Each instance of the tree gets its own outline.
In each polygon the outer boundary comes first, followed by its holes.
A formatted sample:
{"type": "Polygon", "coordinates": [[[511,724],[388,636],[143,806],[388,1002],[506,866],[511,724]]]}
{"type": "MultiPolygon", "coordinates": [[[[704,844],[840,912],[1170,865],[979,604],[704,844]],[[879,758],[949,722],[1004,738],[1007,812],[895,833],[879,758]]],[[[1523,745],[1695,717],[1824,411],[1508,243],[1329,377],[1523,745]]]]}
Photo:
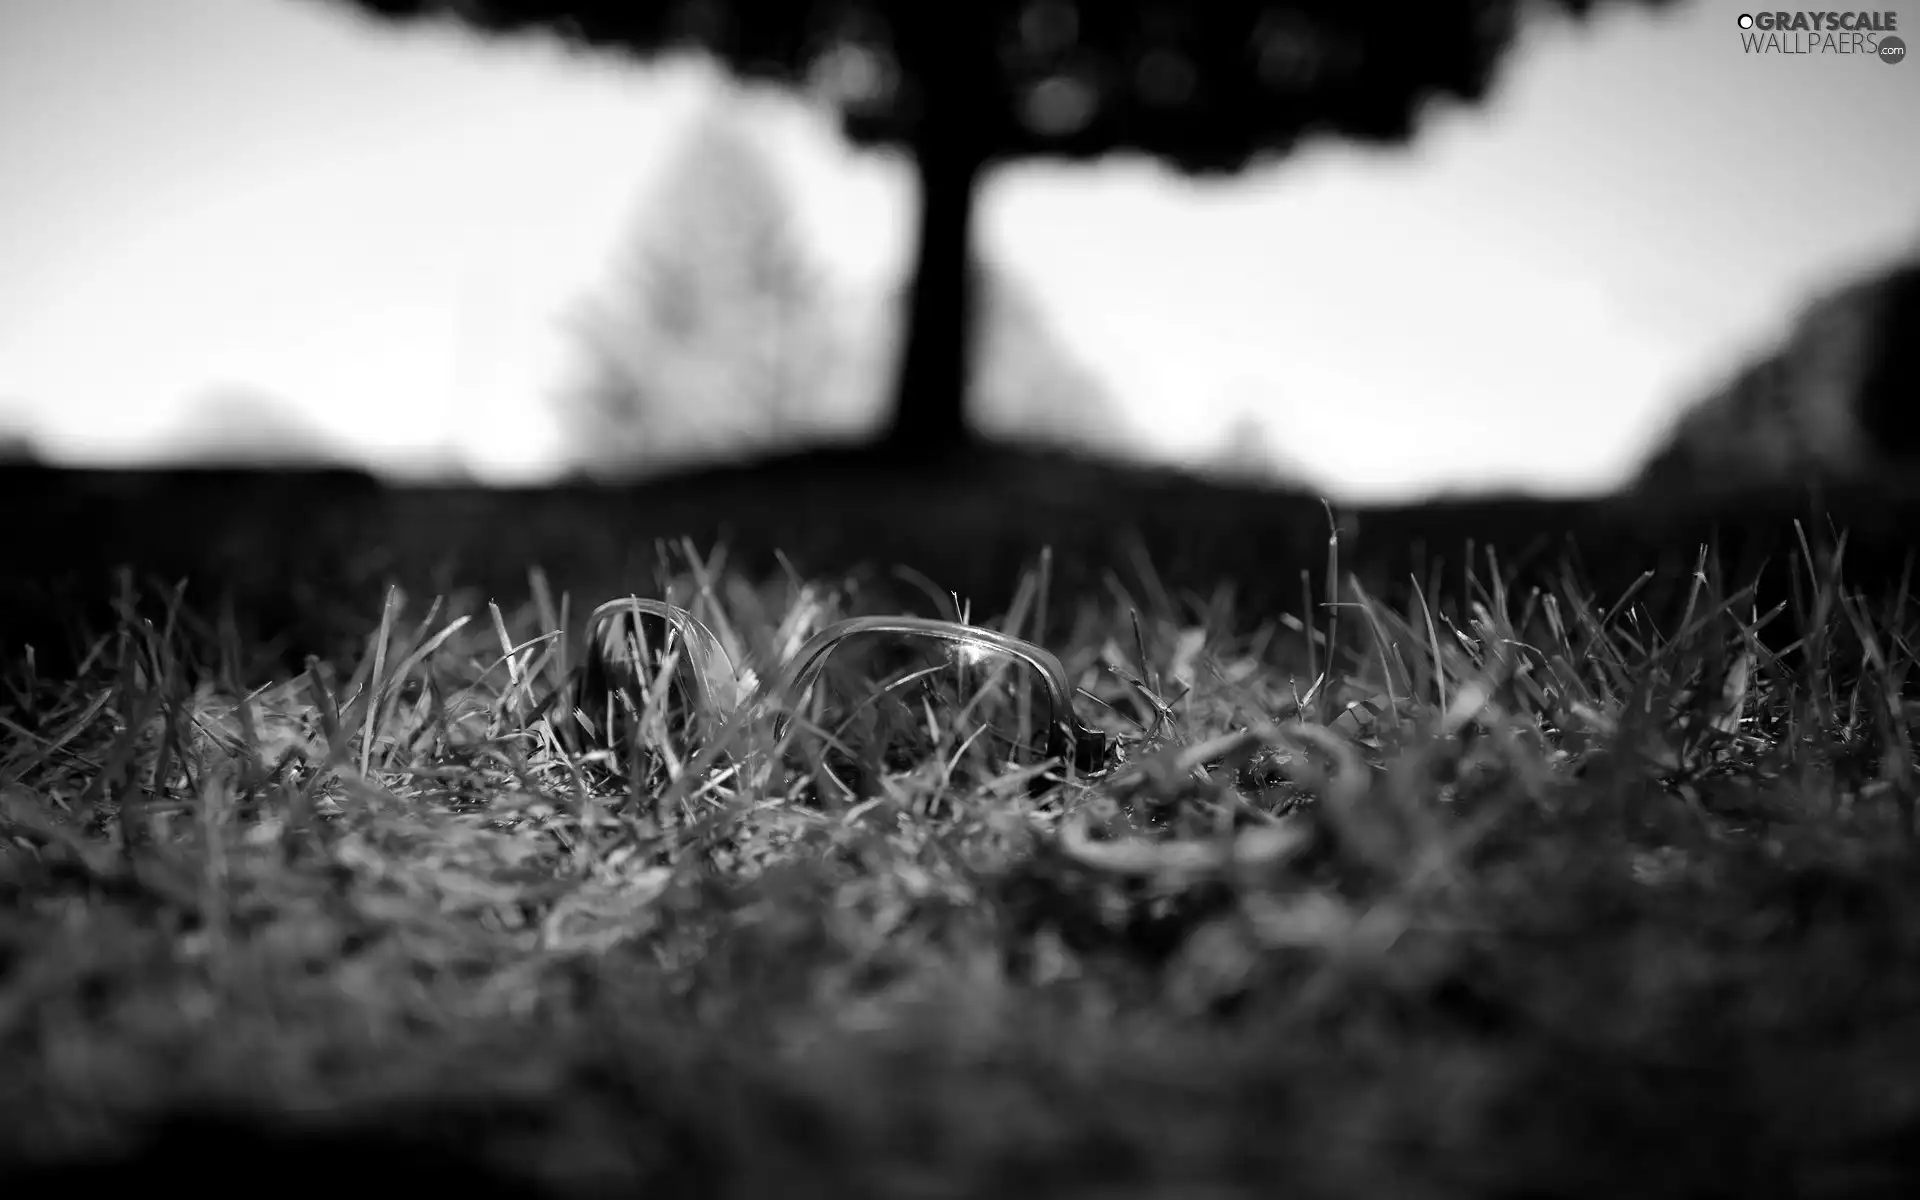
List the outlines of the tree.
{"type": "Polygon", "coordinates": [[[772,445],[792,437],[819,398],[834,349],[823,300],[823,279],[794,234],[792,205],[771,164],[726,107],[717,105],[697,119],[641,216],[638,238],[610,295],[589,300],[580,315],[579,331],[587,357],[585,378],[565,395],[565,413],[590,470],[622,472],[647,459],[656,461],[714,450],[772,445]]]}
{"type": "Polygon", "coordinates": [[[1098,448],[1125,453],[1138,449],[1139,434],[1108,391],[1059,340],[1038,297],[1008,267],[978,264],[970,284],[979,315],[969,348],[971,392],[968,396],[977,430],[990,436],[1021,438],[1075,449],[1098,448]]]}
{"type": "MultiPolygon", "coordinates": [[[[1081,449],[1090,447],[1123,452],[1138,449],[1139,435],[1107,389],[1057,337],[1042,303],[1017,273],[1000,263],[977,259],[972,266],[970,286],[977,313],[968,350],[970,363],[968,405],[979,431],[989,436],[1081,449]]],[[[860,312],[860,354],[848,383],[865,393],[899,357],[904,340],[901,316],[906,310],[904,287],[883,292],[872,301],[872,311],[860,312]]]]}
{"type": "Polygon", "coordinates": [[[1215,473],[1231,479],[1264,479],[1278,476],[1284,461],[1274,445],[1269,426],[1251,413],[1241,412],[1229,422],[1216,450],[1207,466],[1215,473]]]}
{"type": "Polygon", "coordinates": [[[198,394],[176,424],[169,448],[170,457],[179,462],[207,466],[339,466],[348,458],[332,437],[288,402],[252,387],[220,385],[198,394]]]}
{"type": "Polygon", "coordinates": [[[1259,154],[1280,155],[1314,135],[1337,135],[1369,143],[1402,143],[1412,138],[1421,109],[1434,97],[1482,100],[1526,10],[1551,10],[1583,17],[1601,0],[1434,0],[1394,5],[1338,0],[995,0],[581,0],[330,0],[393,19],[451,15],[490,32],[545,28],[571,43],[644,53],[689,46],[706,49],[744,77],[819,85],[839,102],[846,134],[857,143],[903,145],[914,160],[922,205],[906,338],[886,441],[896,453],[924,459],[964,444],[970,232],[977,183],[995,163],[1039,155],[1085,158],[1134,149],[1193,173],[1233,172],[1259,154]]]}
{"type": "Polygon", "coordinates": [[[0,425],[0,468],[36,463],[38,456],[35,440],[26,429],[0,425]]]}
{"type": "Polygon", "coordinates": [[[1793,487],[1809,483],[1898,485],[1909,475],[1920,452],[1920,426],[1915,426],[1920,382],[1920,260],[1911,260],[1820,293],[1806,303],[1779,344],[1739,365],[1727,381],[1681,413],[1632,486],[1643,495],[1706,495],[1793,487]]]}
{"type": "Polygon", "coordinates": [[[1870,340],[1855,406],[1862,426],[1880,458],[1897,469],[1910,471],[1920,456],[1920,259],[1909,259],[1871,284],[1873,313],[1870,340]]]}

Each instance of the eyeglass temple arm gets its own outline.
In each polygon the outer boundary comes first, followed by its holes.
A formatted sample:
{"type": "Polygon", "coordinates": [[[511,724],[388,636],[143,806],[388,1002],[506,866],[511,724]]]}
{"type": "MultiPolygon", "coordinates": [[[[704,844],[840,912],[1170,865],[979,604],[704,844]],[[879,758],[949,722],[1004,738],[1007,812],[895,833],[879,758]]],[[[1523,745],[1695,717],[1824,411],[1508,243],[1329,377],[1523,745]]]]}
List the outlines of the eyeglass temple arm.
{"type": "Polygon", "coordinates": [[[810,638],[781,672],[771,694],[776,703],[774,731],[778,737],[791,719],[791,709],[811,690],[835,645],[847,637],[867,633],[925,636],[959,645],[969,645],[994,650],[1025,663],[1039,674],[1048,693],[1051,714],[1048,752],[1086,769],[1105,755],[1106,736],[1083,725],[1075,713],[1064,669],[1054,654],[1032,643],[993,630],[934,619],[906,616],[853,617],[830,625],[810,638]]]}

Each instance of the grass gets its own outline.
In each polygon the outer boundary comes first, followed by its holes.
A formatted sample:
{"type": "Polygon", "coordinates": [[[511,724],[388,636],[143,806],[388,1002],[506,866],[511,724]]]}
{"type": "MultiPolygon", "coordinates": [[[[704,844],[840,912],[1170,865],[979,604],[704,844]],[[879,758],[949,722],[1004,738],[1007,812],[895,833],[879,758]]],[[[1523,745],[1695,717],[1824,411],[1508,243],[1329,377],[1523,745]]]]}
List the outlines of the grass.
{"type": "MultiPolygon", "coordinates": [[[[1495,558],[1403,584],[1343,572],[1340,547],[1290,613],[1142,585],[1066,602],[1047,561],[1028,572],[994,626],[1044,643],[1130,741],[1117,771],[1036,791],[989,778],[961,787],[933,759],[900,772],[859,805],[819,803],[752,754],[752,721],[722,733],[730,764],[644,758],[561,735],[545,705],[583,663],[578,614],[604,596],[562,594],[536,571],[517,611],[458,592],[423,602],[391,590],[356,652],[276,675],[232,624],[128,583],[78,669],[52,676],[19,658],[0,684],[0,1121],[19,1196],[119,1154],[138,1186],[257,1187],[263,1170],[323,1187],[430,1181],[476,1193],[779,1196],[1896,1196],[1920,1175],[1920,905],[1911,738],[1915,621],[1905,582],[1873,593],[1848,584],[1844,544],[1806,531],[1788,597],[1764,607],[1704,551],[1680,606],[1649,607],[1647,586],[1598,594],[1571,565],[1525,587],[1495,558]]],[[[686,547],[649,590],[688,606],[758,671],[824,620],[895,605],[914,588],[741,571],[686,547]]]]}
{"type": "MultiPolygon", "coordinates": [[[[1210,592],[1227,579],[1250,612],[1298,609],[1303,568],[1324,591],[1326,516],[1318,496],[1254,484],[1198,479],[1173,470],[995,446],[943,468],[908,471],[860,452],[813,452],[611,488],[381,487],[375,479],[337,472],[0,470],[0,500],[35,515],[10,531],[7,572],[0,572],[0,657],[15,658],[31,643],[51,668],[70,669],[85,648],[66,628],[76,613],[97,629],[113,620],[111,573],[124,564],[164,586],[185,577],[190,609],[233,619],[248,651],[283,651],[282,669],[298,669],[308,651],[334,660],[353,653],[382,604],[382,582],[395,579],[419,597],[467,587],[500,597],[524,597],[527,565],[539,562],[557,588],[583,598],[622,594],[652,576],[659,539],[729,545],[732,562],[756,577],[777,571],[782,556],[808,578],[836,579],[868,562],[907,564],[990,612],[1006,610],[1022,570],[1051,546],[1057,596],[1102,592],[1111,571],[1140,586],[1144,559],[1169,589],[1210,592]]],[[[1461,588],[1460,567],[1496,550],[1502,573],[1518,573],[1525,585],[1553,585],[1570,539],[1595,590],[1617,596],[1645,569],[1684,582],[1700,542],[1713,542],[1731,576],[1748,579],[1763,561],[1774,564],[1762,606],[1788,595],[1786,565],[1799,553],[1791,518],[1850,529],[1849,576],[1875,590],[1898,580],[1918,506],[1890,504],[1885,494],[1826,494],[1809,503],[1786,495],[1738,496],[1706,509],[1677,497],[1550,500],[1489,496],[1342,510],[1344,566],[1379,591],[1415,575],[1428,585],[1441,558],[1447,587],[1461,588]]]]}

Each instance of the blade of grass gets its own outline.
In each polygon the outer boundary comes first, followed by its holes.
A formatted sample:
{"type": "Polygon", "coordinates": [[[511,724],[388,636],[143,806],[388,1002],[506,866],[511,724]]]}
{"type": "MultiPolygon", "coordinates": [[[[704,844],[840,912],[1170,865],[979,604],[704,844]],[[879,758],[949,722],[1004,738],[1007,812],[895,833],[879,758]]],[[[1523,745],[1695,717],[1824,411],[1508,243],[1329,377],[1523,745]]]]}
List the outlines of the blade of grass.
{"type": "Polygon", "coordinates": [[[370,774],[376,729],[381,715],[382,687],[385,677],[386,657],[402,602],[397,588],[391,586],[386,589],[379,626],[373,636],[372,663],[368,684],[358,763],[359,772],[363,777],[370,774]]]}

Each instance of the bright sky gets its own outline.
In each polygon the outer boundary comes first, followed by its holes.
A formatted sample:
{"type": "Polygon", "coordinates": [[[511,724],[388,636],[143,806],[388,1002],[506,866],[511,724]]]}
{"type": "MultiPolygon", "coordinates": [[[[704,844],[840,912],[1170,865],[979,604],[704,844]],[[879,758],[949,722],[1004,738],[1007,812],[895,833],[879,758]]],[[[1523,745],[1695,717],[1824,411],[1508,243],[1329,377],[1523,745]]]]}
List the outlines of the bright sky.
{"type": "MultiPolygon", "coordinates": [[[[1920,65],[1853,56],[1743,54],[1732,0],[1693,0],[1669,15],[1611,14],[1586,31],[1544,28],[1526,39],[1491,110],[1441,113],[1411,154],[1327,146],[1229,182],[1199,186],[1137,161],[1020,165],[990,182],[979,235],[1037,291],[1060,333],[1144,430],[1153,454],[1184,460],[1216,451],[1235,417],[1250,412],[1331,491],[1353,497],[1512,484],[1556,491],[1606,486],[1631,467],[1681,399],[1779,331],[1806,292],[1920,243],[1920,65]]],[[[396,471],[454,454],[487,479],[532,479],[554,470],[559,442],[543,397],[563,378],[570,346],[558,318],[605,277],[655,169],[715,77],[703,66],[570,58],[541,40],[482,43],[447,29],[383,29],[306,0],[0,0],[0,426],[28,429],[49,458],[118,463],[157,455],[209,389],[247,387],[280,397],[326,437],[396,471]]],[[[913,201],[899,160],[846,149],[827,117],[784,101],[761,101],[769,141],[790,173],[819,249],[851,288],[883,287],[904,263],[913,201]]],[[[1920,42],[1920,6],[1907,5],[1900,33],[1920,42]]]]}

